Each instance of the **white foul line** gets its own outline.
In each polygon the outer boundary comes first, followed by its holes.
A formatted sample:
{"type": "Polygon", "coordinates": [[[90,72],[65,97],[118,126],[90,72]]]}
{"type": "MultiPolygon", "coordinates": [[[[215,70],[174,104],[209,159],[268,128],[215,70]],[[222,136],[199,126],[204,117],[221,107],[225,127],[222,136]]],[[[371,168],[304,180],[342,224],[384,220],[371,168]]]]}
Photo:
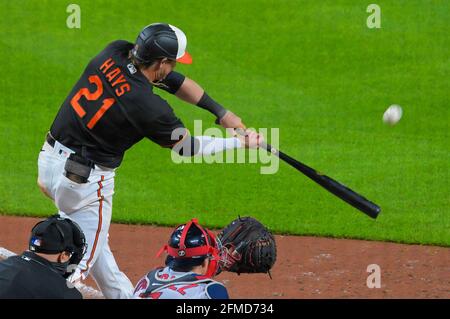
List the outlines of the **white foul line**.
{"type": "MultiPolygon", "coordinates": [[[[103,294],[99,291],[89,286],[82,284],[83,283],[79,283],[75,285],[77,286],[76,287],[83,295],[83,296],[87,297],[90,299],[99,299],[104,298],[103,294]]],[[[8,250],[2,247],[0,247],[0,259],[5,259],[16,255],[15,253],[8,250]]]]}

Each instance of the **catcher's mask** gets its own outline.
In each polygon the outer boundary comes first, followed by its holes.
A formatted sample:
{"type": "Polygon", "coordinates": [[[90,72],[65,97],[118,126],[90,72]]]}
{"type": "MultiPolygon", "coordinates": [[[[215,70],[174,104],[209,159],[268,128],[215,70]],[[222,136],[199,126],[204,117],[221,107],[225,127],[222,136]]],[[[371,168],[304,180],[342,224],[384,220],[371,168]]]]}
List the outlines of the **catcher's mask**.
{"type": "Polygon", "coordinates": [[[155,23],[147,26],[143,29],[137,38],[132,54],[138,62],[147,64],[161,58],[165,58],[185,64],[192,64],[192,58],[187,51],[186,53],[187,39],[183,31],[173,25],[162,23],[155,23]]]}
{"type": "Polygon", "coordinates": [[[193,266],[201,264],[205,258],[209,258],[209,264],[205,276],[210,278],[218,274],[220,242],[218,242],[215,235],[209,230],[199,225],[197,219],[193,219],[187,223],[177,226],[166,245],[161,248],[157,255],[158,258],[164,251],[168,254],[165,264],[171,267],[179,265],[188,265],[193,266]]]}
{"type": "Polygon", "coordinates": [[[78,224],[68,218],[64,218],[59,215],[53,215],[47,219],[37,223],[33,228],[31,232],[31,236],[29,242],[29,251],[47,254],[56,254],[64,252],[68,252],[71,256],[69,261],[69,265],[78,265],[86,252],[87,246],[85,236],[78,224]]]}

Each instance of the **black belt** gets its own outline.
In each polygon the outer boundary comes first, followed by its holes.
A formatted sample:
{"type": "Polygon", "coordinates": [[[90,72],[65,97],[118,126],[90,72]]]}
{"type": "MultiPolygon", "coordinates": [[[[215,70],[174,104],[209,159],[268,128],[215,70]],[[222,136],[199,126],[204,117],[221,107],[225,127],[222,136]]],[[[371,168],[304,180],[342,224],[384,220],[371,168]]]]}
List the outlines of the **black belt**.
{"type": "Polygon", "coordinates": [[[52,137],[50,133],[47,133],[46,138],[47,143],[51,146],[54,147],[56,140],[52,137]]]}
{"type": "MultiPolygon", "coordinates": [[[[52,136],[50,132],[48,132],[46,136],[46,142],[52,147],[56,146],[55,145],[56,139],[52,136]]],[[[103,169],[108,169],[112,170],[114,169],[106,166],[102,166],[103,169]]],[[[92,168],[94,168],[95,164],[95,162],[92,162],[92,168]]],[[[78,153],[75,149],[74,151],[77,153],[78,153]]],[[[72,146],[71,149],[73,149],[72,146]]]]}

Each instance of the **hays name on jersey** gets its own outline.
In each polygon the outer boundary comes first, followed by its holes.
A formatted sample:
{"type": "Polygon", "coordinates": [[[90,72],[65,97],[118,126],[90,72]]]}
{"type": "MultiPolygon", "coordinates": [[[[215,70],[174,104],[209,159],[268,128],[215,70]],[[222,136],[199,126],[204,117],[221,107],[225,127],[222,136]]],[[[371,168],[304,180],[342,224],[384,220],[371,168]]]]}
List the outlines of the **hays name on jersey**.
{"type": "Polygon", "coordinates": [[[112,68],[117,64],[112,58],[108,58],[100,67],[100,71],[104,74],[107,80],[115,90],[115,94],[119,97],[126,93],[131,91],[131,86],[127,81],[120,68],[118,67],[112,68]]]}

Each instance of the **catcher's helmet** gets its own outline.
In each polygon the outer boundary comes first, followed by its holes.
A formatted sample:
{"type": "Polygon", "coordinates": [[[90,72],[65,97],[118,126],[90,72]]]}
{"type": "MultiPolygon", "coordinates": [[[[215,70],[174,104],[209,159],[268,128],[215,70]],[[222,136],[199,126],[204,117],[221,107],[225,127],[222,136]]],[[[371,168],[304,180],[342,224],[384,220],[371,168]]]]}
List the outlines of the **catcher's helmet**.
{"type": "Polygon", "coordinates": [[[69,264],[78,265],[86,252],[87,246],[85,236],[80,227],[73,221],[67,218],[64,218],[59,215],[54,215],[38,223],[32,228],[31,235],[29,242],[29,250],[34,252],[50,254],[57,254],[63,252],[67,252],[71,254],[69,264]]]}
{"type": "Polygon", "coordinates": [[[159,23],[155,23],[149,25],[143,29],[137,38],[132,54],[137,61],[141,63],[149,64],[160,58],[167,58],[171,60],[175,60],[181,63],[188,64],[192,64],[192,58],[188,52],[186,52],[187,39],[183,31],[169,24],[159,23]]]}
{"type": "Polygon", "coordinates": [[[173,233],[171,235],[167,244],[161,248],[157,256],[160,256],[162,252],[166,251],[168,255],[166,259],[166,265],[172,268],[178,268],[181,266],[196,266],[201,264],[205,258],[210,258],[208,270],[205,276],[210,277],[216,275],[218,270],[219,252],[220,247],[215,235],[209,230],[199,225],[197,219],[193,219],[187,223],[177,226],[173,233]]]}

